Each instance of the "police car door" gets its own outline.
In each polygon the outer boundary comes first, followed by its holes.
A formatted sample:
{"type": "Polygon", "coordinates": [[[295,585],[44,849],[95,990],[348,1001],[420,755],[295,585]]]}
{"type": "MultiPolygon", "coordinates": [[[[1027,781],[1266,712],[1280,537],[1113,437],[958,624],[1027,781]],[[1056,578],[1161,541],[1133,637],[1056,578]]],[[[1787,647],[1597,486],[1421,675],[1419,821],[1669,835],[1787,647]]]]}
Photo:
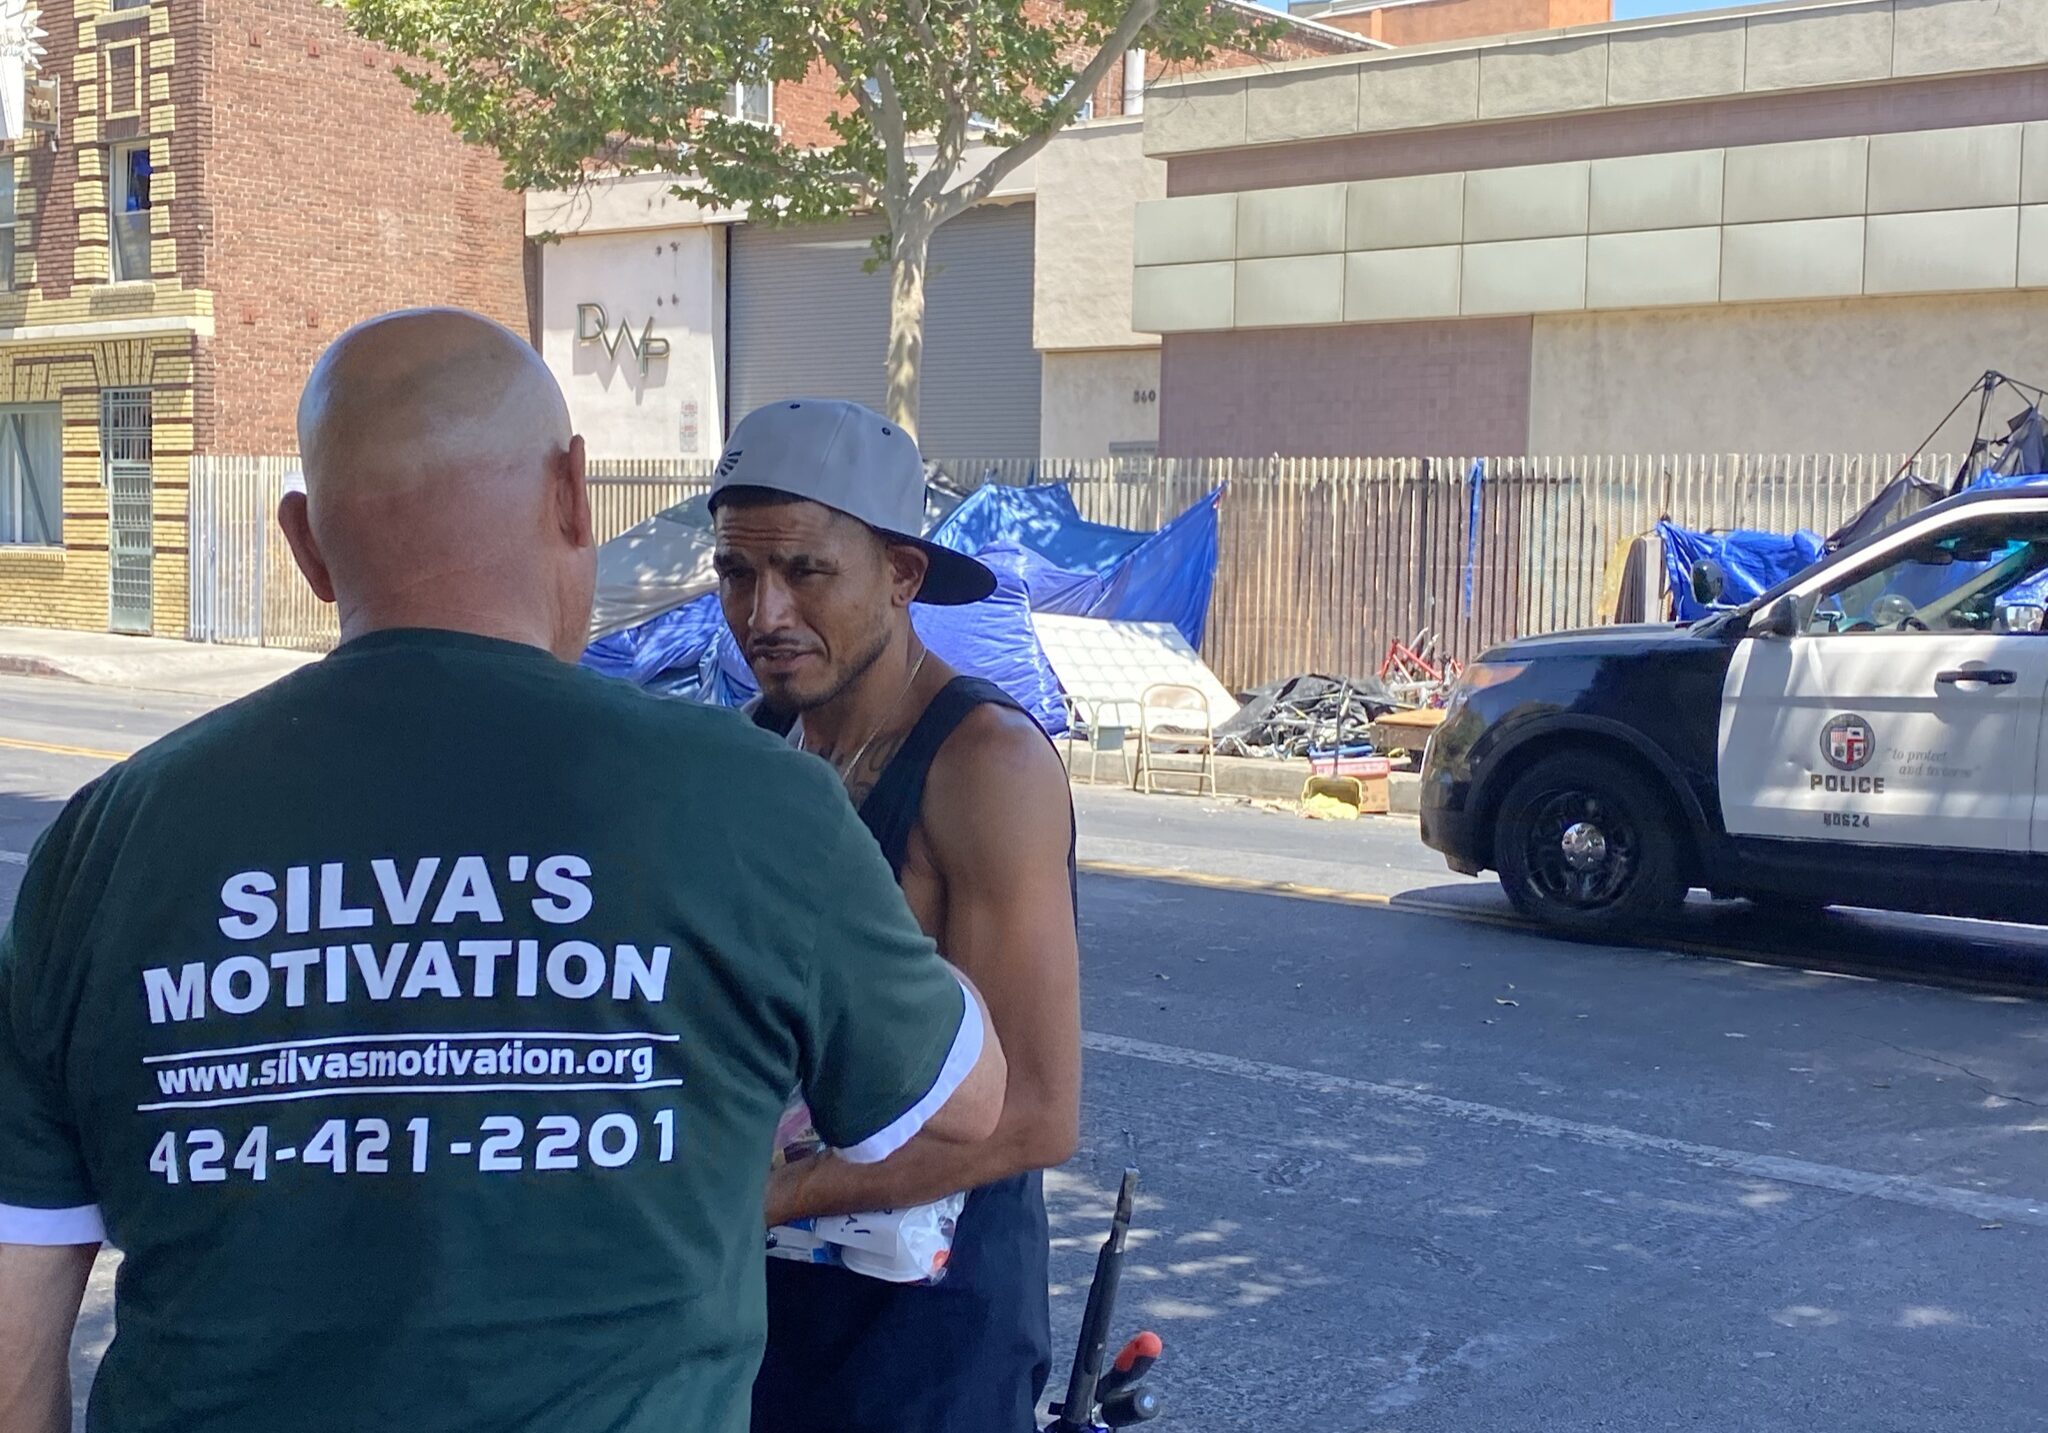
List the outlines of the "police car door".
{"type": "Polygon", "coordinates": [[[2038,631],[2043,589],[2048,589],[2048,500],[2015,498],[1965,506],[1906,526],[1873,549],[1823,566],[1793,594],[1799,629],[1791,636],[1752,635],[1739,643],[1725,679],[1720,735],[1718,788],[1730,835],[2023,852],[2029,850],[2048,675],[2048,635],[2038,631]]]}

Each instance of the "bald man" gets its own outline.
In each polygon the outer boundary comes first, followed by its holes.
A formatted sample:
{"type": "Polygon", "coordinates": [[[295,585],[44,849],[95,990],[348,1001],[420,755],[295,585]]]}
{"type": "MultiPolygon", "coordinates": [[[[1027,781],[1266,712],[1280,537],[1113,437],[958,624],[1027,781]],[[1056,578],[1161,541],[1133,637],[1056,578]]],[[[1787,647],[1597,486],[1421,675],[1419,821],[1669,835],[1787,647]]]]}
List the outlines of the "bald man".
{"type": "Polygon", "coordinates": [[[385,1429],[555,1433],[740,1433],[763,1340],[763,1201],[776,1120],[796,1088],[844,1159],[879,1162],[913,1137],[969,1155],[999,1120],[1006,1068],[978,996],[932,949],[828,767],[725,712],[656,700],[573,667],[590,615],[594,551],[583,452],[553,381],[527,344],[474,314],[421,310],[375,319],[338,339],[311,374],[298,417],[306,483],[279,515],[307,581],[339,609],[342,642],[330,657],[136,755],[78,793],[36,848],[0,952],[0,1431],[69,1430],[68,1344],[91,1260],[103,1240],[121,1250],[116,1336],[101,1365],[87,1419],[94,1433],[385,1429]]]}

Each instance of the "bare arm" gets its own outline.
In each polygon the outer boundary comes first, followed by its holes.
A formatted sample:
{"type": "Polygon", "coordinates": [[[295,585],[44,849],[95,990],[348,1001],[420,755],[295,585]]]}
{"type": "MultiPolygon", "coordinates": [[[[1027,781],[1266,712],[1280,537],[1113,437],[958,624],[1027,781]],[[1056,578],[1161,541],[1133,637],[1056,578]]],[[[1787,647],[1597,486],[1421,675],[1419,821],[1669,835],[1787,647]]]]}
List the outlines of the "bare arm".
{"type": "Polygon", "coordinates": [[[932,773],[922,816],[923,831],[946,892],[940,948],[982,992],[1008,1061],[1007,1085],[992,1135],[964,1148],[929,1130],[879,1165],[856,1165],[830,1155],[785,1166],[770,1184],[768,1222],[922,1203],[1024,1172],[1056,1166],[1071,1156],[1078,1137],[1080,1070],[1079,971],[1069,860],[1073,821],[1065,774],[1052,748],[1024,716],[992,706],[975,712],[943,749],[932,773]]]}
{"type": "Polygon", "coordinates": [[[986,1003],[971,981],[961,976],[969,998],[964,1020],[981,1024],[981,1048],[972,1069],[944,1104],[923,1125],[917,1138],[943,1145],[970,1145],[986,1140],[997,1128],[1004,1106],[1008,1074],[1005,1050],[991,1020],[986,1003]]]}
{"type": "Polygon", "coordinates": [[[0,1428],[12,1433],[69,1433],[72,1420],[69,1363],[71,1338],[98,1245],[0,1245],[0,1428]]]}

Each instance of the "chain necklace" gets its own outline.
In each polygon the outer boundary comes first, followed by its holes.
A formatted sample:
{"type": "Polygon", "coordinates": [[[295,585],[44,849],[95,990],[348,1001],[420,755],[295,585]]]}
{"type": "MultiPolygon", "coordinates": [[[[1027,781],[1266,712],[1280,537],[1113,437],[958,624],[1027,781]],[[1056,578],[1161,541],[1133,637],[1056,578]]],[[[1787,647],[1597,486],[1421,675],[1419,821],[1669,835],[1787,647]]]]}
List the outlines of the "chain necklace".
{"type": "Polygon", "coordinates": [[[929,647],[921,647],[919,655],[901,692],[870,732],[867,738],[855,751],[852,757],[844,766],[810,747],[807,732],[799,732],[799,749],[829,760],[844,784],[857,769],[862,759],[886,725],[896,714],[914,686],[929,653],[929,647]]]}

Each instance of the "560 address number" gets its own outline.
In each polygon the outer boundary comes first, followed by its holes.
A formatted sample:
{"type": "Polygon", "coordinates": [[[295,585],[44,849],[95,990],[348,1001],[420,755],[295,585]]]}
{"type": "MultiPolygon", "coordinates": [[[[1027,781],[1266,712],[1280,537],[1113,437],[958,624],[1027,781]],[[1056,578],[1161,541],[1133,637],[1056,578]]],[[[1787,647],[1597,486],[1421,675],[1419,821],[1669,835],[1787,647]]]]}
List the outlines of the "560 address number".
{"type": "Polygon", "coordinates": [[[425,1173],[436,1158],[460,1160],[486,1173],[574,1170],[588,1165],[605,1169],[620,1168],[646,1155],[663,1164],[675,1158],[675,1110],[665,1109],[652,1115],[647,1139],[636,1117],[616,1112],[591,1119],[587,1127],[574,1115],[547,1116],[532,1122],[530,1153],[528,1125],[518,1117],[505,1115],[483,1118],[474,1136],[437,1145],[431,1123],[425,1116],[408,1121],[396,1135],[388,1122],[379,1118],[329,1119],[302,1146],[278,1143],[269,1125],[254,1126],[237,1142],[218,1128],[166,1132],[155,1145],[147,1167],[169,1184],[224,1182],[235,1176],[263,1182],[282,1165],[319,1166],[335,1174],[387,1174],[395,1164],[415,1174],[425,1173]]]}

